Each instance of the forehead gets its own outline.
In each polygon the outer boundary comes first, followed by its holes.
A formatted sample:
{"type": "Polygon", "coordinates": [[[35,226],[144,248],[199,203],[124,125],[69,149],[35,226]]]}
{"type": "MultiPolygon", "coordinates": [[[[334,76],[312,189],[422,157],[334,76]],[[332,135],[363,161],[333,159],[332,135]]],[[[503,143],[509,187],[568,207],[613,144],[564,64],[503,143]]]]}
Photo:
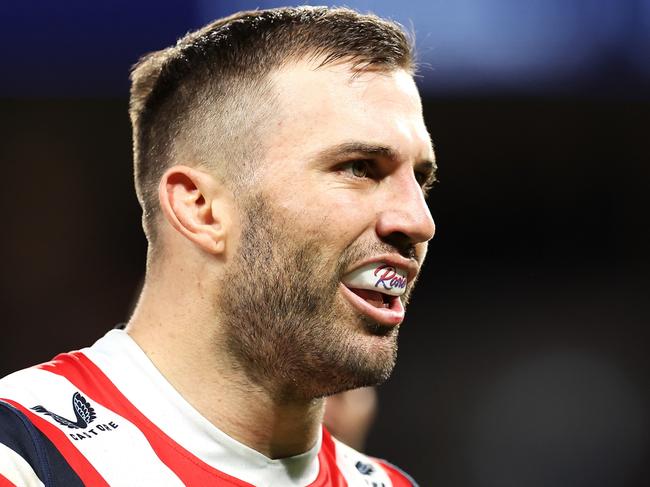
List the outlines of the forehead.
{"type": "Polygon", "coordinates": [[[404,159],[433,159],[430,138],[423,120],[421,102],[417,88],[410,74],[403,70],[352,72],[349,63],[320,67],[316,63],[305,61],[289,65],[271,75],[278,102],[279,112],[269,148],[270,159],[279,157],[285,160],[293,153],[319,152],[333,145],[349,142],[361,142],[379,144],[390,147],[404,159]]]}

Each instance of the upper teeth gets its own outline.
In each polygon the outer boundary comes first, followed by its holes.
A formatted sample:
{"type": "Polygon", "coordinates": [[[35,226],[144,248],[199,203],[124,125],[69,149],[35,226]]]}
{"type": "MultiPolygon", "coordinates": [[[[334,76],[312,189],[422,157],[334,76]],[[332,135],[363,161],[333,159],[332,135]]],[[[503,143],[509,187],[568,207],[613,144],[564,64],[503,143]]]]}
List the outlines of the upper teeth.
{"type": "Polygon", "coordinates": [[[347,274],[343,279],[343,283],[348,287],[353,288],[371,290],[394,296],[400,296],[405,292],[407,283],[407,271],[395,266],[381,262],[375,262],[363,266],[347,274]]]}

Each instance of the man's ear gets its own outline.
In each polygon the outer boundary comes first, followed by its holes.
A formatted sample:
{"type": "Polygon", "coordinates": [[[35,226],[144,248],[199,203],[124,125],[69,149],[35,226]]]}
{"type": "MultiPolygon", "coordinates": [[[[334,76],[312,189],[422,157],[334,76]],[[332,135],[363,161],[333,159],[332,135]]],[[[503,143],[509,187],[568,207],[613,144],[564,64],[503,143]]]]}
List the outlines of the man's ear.
{"type": "Polygon", "coordinates": [[[166,170],[160,181],[158,190],[161,209],[168,222],[181,234],[207,252],[213,254],[222,254],[225,250],[227,225],[224,223],[230,220],[227,215],[219,214],[220,210],[227,211],[226,205],[216,204],[219,197],[224,197],[223,189],[212,176],[198,169],[180,165],[176,165],[166,170]]]}

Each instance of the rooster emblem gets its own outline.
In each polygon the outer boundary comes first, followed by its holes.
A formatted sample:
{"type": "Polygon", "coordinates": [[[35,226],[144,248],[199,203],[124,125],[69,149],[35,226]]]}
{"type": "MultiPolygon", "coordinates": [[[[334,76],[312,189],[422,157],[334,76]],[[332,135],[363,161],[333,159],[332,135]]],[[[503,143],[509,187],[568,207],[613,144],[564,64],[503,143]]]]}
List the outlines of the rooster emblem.
{"type": "Polygon", "coordinates": [[[59,423],[72,429],[84,429],[95,420],[96,416],[94,409],[90,404],[79,392],[75,392],[72,397],[72,404],[76,417],[76,421],[72,421],[66,418],[51,412],[41,405],[34,406],[31,409],[37,412],[51,417],[59,423]]]}

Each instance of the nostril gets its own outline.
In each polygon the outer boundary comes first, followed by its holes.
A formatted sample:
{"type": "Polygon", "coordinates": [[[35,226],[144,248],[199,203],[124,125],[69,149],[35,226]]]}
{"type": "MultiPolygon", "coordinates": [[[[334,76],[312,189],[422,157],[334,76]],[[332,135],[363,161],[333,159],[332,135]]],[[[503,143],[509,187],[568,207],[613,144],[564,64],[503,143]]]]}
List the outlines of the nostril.
{"type": "Polygon", "coordinates": [[[416,255],[416,251],[414,243],[411,240],[409,236],[402,232],[393,232],[388,235],[382,238],[383,241],[390,245],[403,257],[410,259],[415,259],[416,255]]]}

